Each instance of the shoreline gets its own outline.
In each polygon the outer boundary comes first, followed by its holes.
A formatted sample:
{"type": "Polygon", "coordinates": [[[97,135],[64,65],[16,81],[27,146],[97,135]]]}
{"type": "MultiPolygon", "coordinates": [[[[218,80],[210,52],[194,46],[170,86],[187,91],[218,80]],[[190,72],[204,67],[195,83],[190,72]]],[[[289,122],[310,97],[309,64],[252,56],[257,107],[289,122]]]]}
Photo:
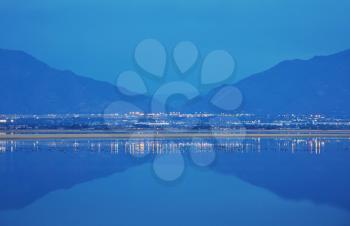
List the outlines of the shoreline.
{"type": "Polygon", "coordinates": [[[161,131],[143,130],[130,131],[126,130],[112,131],[78,131],[68,130],[70,131],[62,130],[32,130],[30,131],[5,131],[0,131],[0,140],[31,140],[60,139],[131,139],[154,138],[240,138],[244,137],[249,138],[315,138],[319,137],[350,138],[350,130],[242,130],[220,131],[213,131],[215,132],[197,130],[199,131],[161,131]]]}

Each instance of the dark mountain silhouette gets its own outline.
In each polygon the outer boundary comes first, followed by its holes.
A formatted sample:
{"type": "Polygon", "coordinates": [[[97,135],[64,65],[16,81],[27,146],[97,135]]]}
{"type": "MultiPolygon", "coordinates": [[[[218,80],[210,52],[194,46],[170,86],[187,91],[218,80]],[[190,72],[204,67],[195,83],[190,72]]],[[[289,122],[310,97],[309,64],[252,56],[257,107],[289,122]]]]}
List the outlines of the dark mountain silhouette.
{"type": "MultiPolygon", "coordinates": [[[[235,84],[241,91],[243,95],[243,103],[238,111],[262,114],[293,113],[321,113],[330,115],[335,114],[349,115],[350,111],[349,101],[350,97],[350,49],[330,56],[315,57],[308,60],[297,60],[285,61],[266,71],[254,75],[235,84]]],[[[0,114],[16,113],[21,114],[68,113],[102,113],[109,104],[119,99],[121,95],[113,85],[76,75],[69,71],[56,70],[23,52],[7,50],[0,50],[0,93],[1,99],[0,114]]],[[[208,95],[192,100],[182,110],[188,112],[218,112],[223,110],[211,106],[210,100],[215,94],[218,89],[211,91],[208,95]]],[[[142,96],[137,98],[125,99],[147,111],[150,98],[142,96]]]]}
{"type": "MultiPolygon", "coordinates": [[[[77,75],[70,71],[55,69],[27,54],[20,51],[6,50],[0,49],[0,94],[1,98],[0,109],[0,114],[43,114],[54,113],[58,114],[67,113],[103,113],[109,105],[121,99],[121,94],[116,87],[109,83],[100,81],[77,75]]],[[[149,105],[150,98],[143,96],[139,96],[135,98],[128,98],[123,96],[124,101],[131,102],[140,109],[145,110],[149,105]]],[[[122,112],[135,110],[125,105],[118,107],[114,106],[107,112],[116,111],[122,112]]]]}
{"type": "MultiPolygon", "coordinates": [[[[238,111],[250,112],[260,114],[295,113],[321,113],[331,115],[346,115],[350,114],[350,107],[349,103],[350,97],[350,49],[333,55],[317,57],[307,60],[292,60],[283,62],[266,71],[254,75],[237,83],[236,86],[241,90],[243,97],[243,102],[238,111]]],[[[210,100],[219,88],[212,91],[206,96],[193,101],[186,106],[187,111],[203,111],[203,109],[211,109],[208,111],[222,111],[210,105],[210,100]]]]}
{"type": "Polygon", "coordinates": [[[76,75],[69,71],[56,70],[43,63],[31,56],[23,52],[18,51],[0,50],[0,94],[1,98],[0,113],[5,114],[15,113],[26,114],[65,113],[98,113],[102,112],[108,104],[119,98],[115,87],[108,83],[102,82],[76,75]]]}

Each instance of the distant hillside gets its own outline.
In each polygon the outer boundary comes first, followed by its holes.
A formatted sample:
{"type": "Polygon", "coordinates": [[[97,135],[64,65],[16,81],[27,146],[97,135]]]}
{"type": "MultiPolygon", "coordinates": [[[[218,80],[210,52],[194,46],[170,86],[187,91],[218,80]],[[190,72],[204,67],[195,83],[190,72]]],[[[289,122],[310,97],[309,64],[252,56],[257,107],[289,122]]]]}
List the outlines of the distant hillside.
{"type": "Polygon", "coordinates": [[[93,113],[102,112],[109,103],[119,98],[118,97],[115,87],[107,83],[93,80],[82,76],[78,76],[69,71],[63,71],[54,69],[25,53],[18,51],[0,50],[0,95],[1,99],[0,108],[0,114],[18,113],[23,114],[65,113],[93,113]]]}
{"type": "MultiPolygon", "coordinates": [[[[235,84],[241,91],[243,95],[243,104],[237,111],[261,114],[296,113],[321,113],[330,115],[335,114],[350,115],[350,50],[333,55],[313,58],[309,60],[299,60],[285,61],[266,71],[254,75],[235,84]]],[[[9,114],[13,113],[24,114],[67,113],[102,113],[109,104],[120,99],[120,95],[113,85],[76,75],[69,71],[63,71],[54,69],[25,53],[17,51],[0,50],[0,95],[1,99],[0,106],[0,114],[9,114]]],[[[211,106],[210,101],[217,89],[204,96],[189,102],[183,110],[187,112],[199,111],[204,112],[220,112],[221,110],[211,106]]],[[[150,98],[146,97],[126,99],[130,102],[135,103],[144,110],[148,107],[150,98]]]]}
{"type": "MultiPolygon", "coordinates": [[[[243,95],[243,104],[237,111],[241,111],[262,114],[293,113],[321,113],[331,115],[335,114],[350,115],[350,49],[330,56],[315,57],[309,60],[297,60],[285,61],[266,71],[254,75],[235,84],[241,91],[243,95]]],[[[207,96],[193,102],[186,107],[192,111],[199,111],[205,109],[208,111],[221,111],[210,106],[209,101],[217,90],[214,90],[207,96]]]]}

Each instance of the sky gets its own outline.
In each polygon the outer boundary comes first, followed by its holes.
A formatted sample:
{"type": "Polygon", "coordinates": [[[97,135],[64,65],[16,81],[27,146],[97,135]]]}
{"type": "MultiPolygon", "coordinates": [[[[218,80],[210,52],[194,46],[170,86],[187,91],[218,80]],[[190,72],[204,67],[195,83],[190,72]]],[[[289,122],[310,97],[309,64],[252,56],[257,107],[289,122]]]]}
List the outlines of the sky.
{"type": "Polygon", "coordinates": [[[133,52],[137,44],[144,39],[153,38],[158,40],[166,47],[168,58],[179,41],[191,41],[198,47],[201,58],[213,50],[226,50],[233,56],[236,62],[235,75],[238,80],[257,72],[263,71],[284,60],[299,58],[305,59],[318,55],[327,55],[350,48],[350,0],[344,0],[200,0],[86,0],[82,1],[64,0],[0,0],[0,48],[22,50],[58,69],[71,70],[78,74],[113,83],[122,71],[136,69],[133,52]]]}

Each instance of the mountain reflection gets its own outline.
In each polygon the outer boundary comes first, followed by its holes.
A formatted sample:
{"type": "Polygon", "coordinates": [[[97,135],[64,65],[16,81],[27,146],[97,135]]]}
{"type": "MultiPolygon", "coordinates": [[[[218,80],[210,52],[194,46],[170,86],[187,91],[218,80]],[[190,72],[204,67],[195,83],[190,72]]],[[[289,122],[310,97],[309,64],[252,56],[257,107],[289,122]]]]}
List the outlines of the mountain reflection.
{"type": "MultiPolygon", "coordinates": [[[[34,140],[0,141],[0,178],[2,182],[0,186],[0,210],[18,208],[28,205],[51,191],[69,188],[77,184],[123,171],[133,166],[151,161],[158,154],[182,153],[189,160],[189,151],[202,152],[216,152],[216,160],[207,168],[216,172],[234,176],[257,186],[265,188],[282,197],[296,200],[305,199],[320,203],[343,207],[350,210],[350,196],[347,191],[350,190],[350,165],[347,161],[350,157],[350,139],[344,138],[258,138],[253,138],[189,139],[157,139],[159,138],[100,140],[34,140]]],[[[191,167],[200,167],[192,164],[191,167]]]]}

